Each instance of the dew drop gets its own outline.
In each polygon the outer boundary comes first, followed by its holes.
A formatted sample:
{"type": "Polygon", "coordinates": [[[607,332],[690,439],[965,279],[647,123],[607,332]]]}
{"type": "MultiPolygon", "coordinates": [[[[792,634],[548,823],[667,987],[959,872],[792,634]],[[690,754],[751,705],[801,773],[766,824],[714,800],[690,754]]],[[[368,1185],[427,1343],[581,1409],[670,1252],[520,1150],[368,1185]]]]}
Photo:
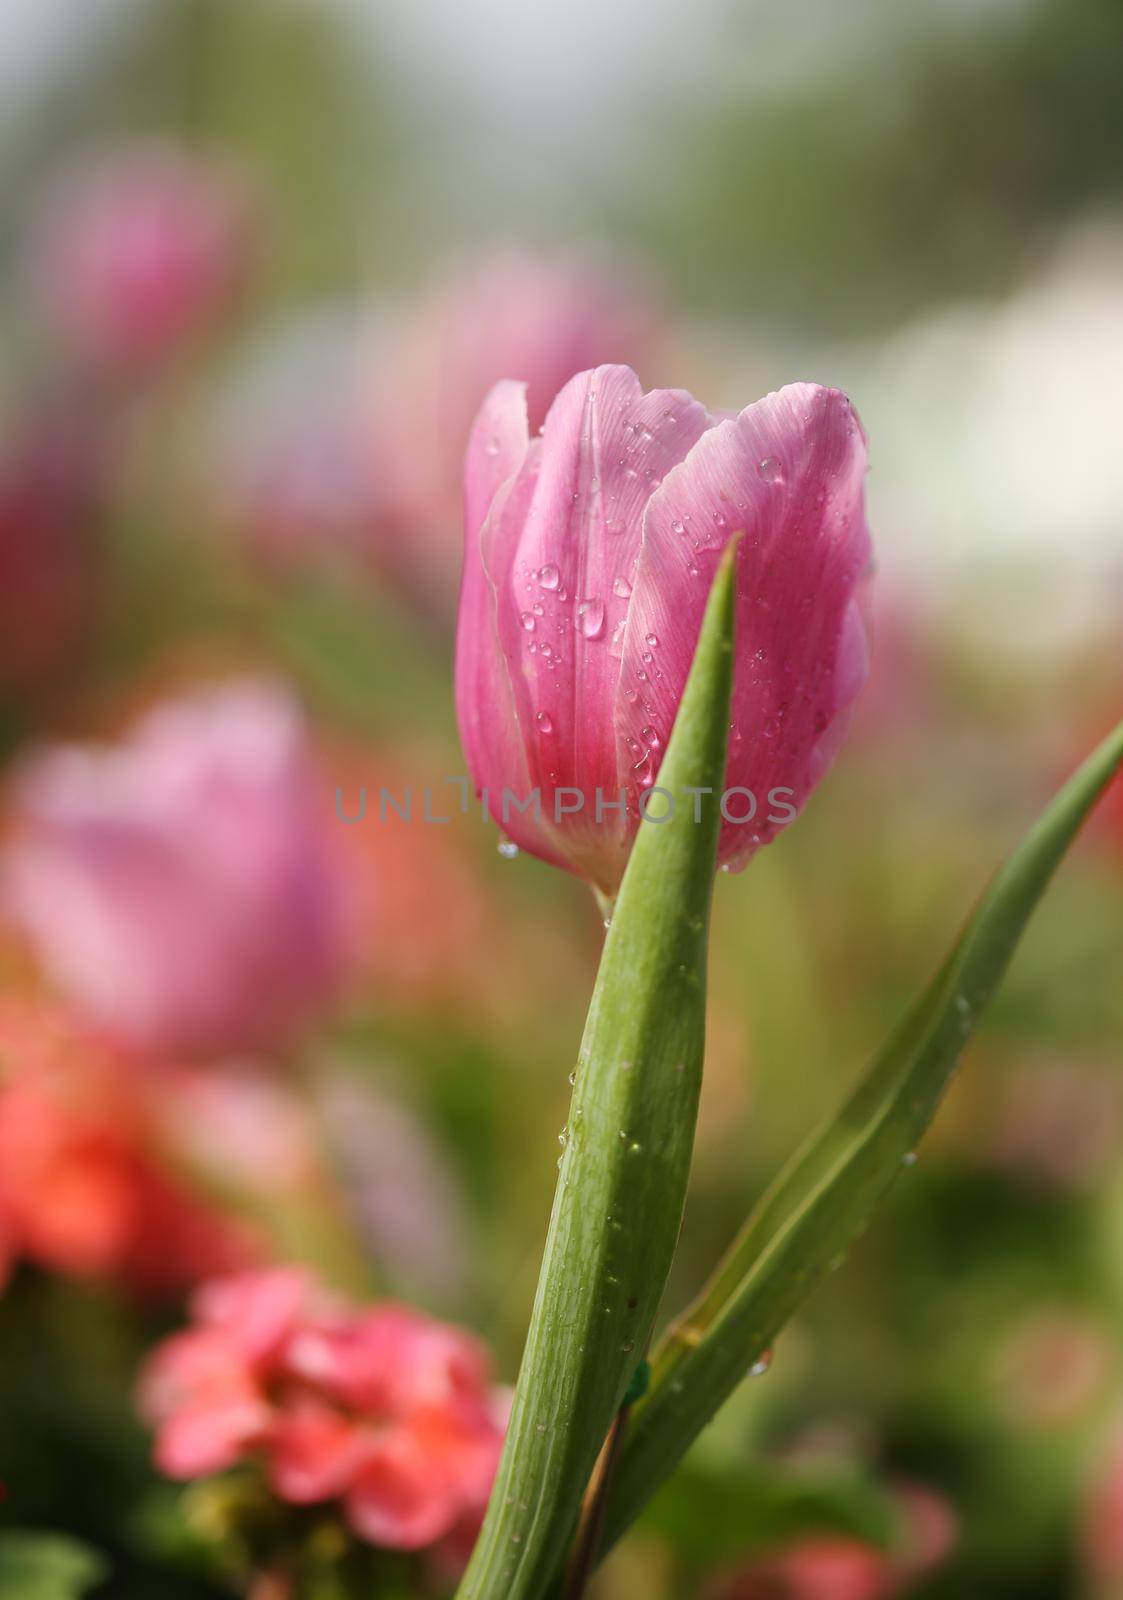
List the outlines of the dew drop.
{"type": "Polygon", "coordinates": [[[539,711],[536,716],[536,723],[541,732],[548,734],[552,733],[554,726],[552,719],[548,713],[544,711],[539,711]]]}
{"type": "Polygon", "coordinates": [[[773,1354],[772,1350],[765,1350],[751,1366],[748,1374],[753,1377],[762,1376],[769,1371],[773,1361],[773,1354]]]}
{"type": "Polygon", "coordinates": [[[782,467],[780,461],[771,455],[760,460],[758,467],[759,474],[764,481],[774,483],[782,480],[782,467]]]}
{"type": "Polygon", "coordinates": [[[488,438],[485,448],[486,454],[491,457],[498,456],[500,449],[500,444],[498,438],[493,435],[488,438]]]}
{"type": "Polygon", "coordinates": [[[645,744],[652,748],[658,747],[660,740],[658,732],[654,727],[649,725],[641,729],[641,738],[645,744]]]}
{"type": "Polygon", "coordinates": [[[535,618],[530,612],[523,612],[520,618],[523,629],[528,632],[534,631],[536,625],[535,618]]]}
{"type": "Polygon", "coordinates": [[[631,595],[632,589],[631,585],[626,578],[619,576],[615,578],[613,585],[613,593],[619,598],[626,599],[631,595]]]}
{"type": "Polygon", "coordinates": [[[911,1167],[916,1165],[918,1158],[916,1151],[909,1151],[902,1158],[902,1164],[907,1167],[911,1167]]]}
{"type": "Polygon", "coordinates": [[[519,847],[514,841],[507,839],[501,839],[497,846],[497,850],[500,856],[506,859],[513,859],[517,857],[519,853],[519,847]]]}
{"type": "Polygon", "coordinates": [[[605,617],[605,608],[603,602],[594,597],[582,601],[577,608],[577,617],[580,630],[585,639],[594,640],[600,637],[604,631],[605,617]]]}
{"type": "Polygon", "coordinates": [[[659,642],[657,634],[649,633],[646,637],[645,643],[652,649],[658,647],[659,642]]]}
{"type": "Polygon", "coordinates": [[[552,564],[546,564],[539,570],[538,580],[542,588],[548,591],[556,590],[560,582],[560,573],[558,567],[552,564]]]}

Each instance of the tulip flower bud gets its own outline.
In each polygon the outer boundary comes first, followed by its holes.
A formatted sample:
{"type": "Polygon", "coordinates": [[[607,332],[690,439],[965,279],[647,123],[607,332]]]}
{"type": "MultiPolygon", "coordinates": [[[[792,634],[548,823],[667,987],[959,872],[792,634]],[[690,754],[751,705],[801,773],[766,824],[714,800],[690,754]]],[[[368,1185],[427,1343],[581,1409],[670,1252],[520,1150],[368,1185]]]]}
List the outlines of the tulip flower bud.
{"type": "Polygon", "coordinates": [[[296,707],[276,688],[250,683],[188,697],[155,710],[114,750],[54,749],[30,760],[15,788],[21,826],[9,853],[6,887],[12,910],[28,930],[58,987],[84,1013],[138,1048],[204,1055],[276,1046],[327,1006],[341,976],[345,944],[338,883],[329,864],[327,840],[319,828],[310,759],[296,707]]]}
{"type": "Polygon", "coordinates": [[[867,672],[865,634],[855,594],[870,557],[864,509],[865,435],[847,399],[837,390],[794,384],[722,421],[681,390],[644,391],[628,367],[608,366],[578,375],[561,389],[539,437],[530,438],[522,385],[500,382],[479,412],[468,446],[465,485],[466,549],[457,644],[457,705],[461,736],[474,782],[515,844],[588,880],[604,895],[616,893],[641,816],[661,817],[666,798],[651,796],[693,657],[711,581],[725,545],[738,533],[737,652],[719,862],[739,868],[799,812],[843,739],[847,710],[867,672]]]}
{"type": "Polygon", "coordinates": [[[32,235],[29,270],[54,332],[84,361],[115,374],[133,375],[156,368],[202,333],[227,306],[247,275],[252,232],[246,195],[230,171],[160,145],[123,148],[64,174],[49,192],[32,235]]]}

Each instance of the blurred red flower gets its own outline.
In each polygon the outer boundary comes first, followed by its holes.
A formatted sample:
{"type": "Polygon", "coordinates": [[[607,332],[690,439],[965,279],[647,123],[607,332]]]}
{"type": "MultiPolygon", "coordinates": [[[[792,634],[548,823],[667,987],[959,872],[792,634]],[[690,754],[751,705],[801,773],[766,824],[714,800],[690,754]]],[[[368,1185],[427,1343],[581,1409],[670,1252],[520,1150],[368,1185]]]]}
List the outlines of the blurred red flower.
{"type": "Polygon", "coordinates": [[[205,1276],[246,1264],[254,1253],[248,1233],[198,1196],[161,1158],[150,1117],[126,1067],[108,1046],[74,1028],[57,1012],[39,1004],[6,998],[0,1005],[0,1277],[19,1259],[68,1276],[107,1278],[146,1295],[174,1294],[205,1276]]]}
{"type": "Polygon", "coordinates": [[[268,1483],[279,1498],[295,1505],[339,1500],[346,1522],[361,1539],[390,1550],[422,1550],[462,1558],[478,1530],[498,1460],[504,1429],[504,1399],[491,1385],[486,1351],[468,1334],[402,1305],[386,1303],[360,1309],[334,1301],[297,1268],[245,1273],[202,1285],[192,1300],[192,1325],[155,1348],[142,1374],[138,1392],[141,1411],[156,1428],[155,1459],[163,1472],[181,1480],[205,1476],[252,1458],[262,1462],[268,1483]]]}

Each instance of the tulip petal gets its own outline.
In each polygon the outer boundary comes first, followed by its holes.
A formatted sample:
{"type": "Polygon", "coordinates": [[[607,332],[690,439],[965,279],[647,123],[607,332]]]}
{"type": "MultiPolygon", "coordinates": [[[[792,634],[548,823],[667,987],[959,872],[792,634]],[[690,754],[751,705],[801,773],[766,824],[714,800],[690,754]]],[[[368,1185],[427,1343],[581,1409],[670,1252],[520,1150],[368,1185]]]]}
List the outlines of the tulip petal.
{"type": "MultiPolygon", "coordinates": [[[[526,763],[518,731],[509,679],[496,632],[496,595],[484,561],[483,540],[491,518],[499,516],[529,448],[525,385],[505,380],[491,389],[473,425],[464,467],[465,547],[457,630],[455,683],[458,724],[464,752],[478,792],[494,791],[497,797],[504,783],[528,788],[526,763]]],[[[519,838],[518,822],[507,831],[542,854],[540,845],[519,838]]]]}
{"type": "Polygon", "coordinates": [[[865,438],[847,399],[839,391],[798,383],[772,394],[707,432],[651,498],[644,519],[643,545],[628,620],[616,714],[620,765],[635,801],[652,783],[680,701],[719,554],[735,531],[743,534],[738,561],[738,648],[726,784],[752,793],[730,797],[719,853],[722,864],[740,866],[801,808],[842,738],[841,715],[865,677],[864,632],[853,594],[870,556],[863,497],[865,438]]]}
{"type": "Polygon", "coordinates": [[[483,536],[484,561],[496,591],[496,621],[527,761],[529,788],[541,788],[544,816],[541,831],[570,866],[614,890],[623,867],[628,829],[620,812],[595,819],[596,790],[614,802],[618,786],[613,716],[624,628],[639,549],[644,504],[711,424],[707,410],[682,391],[656,390],[646,395],[630,368],[606,366],[578,375],[561,390],[548,416],[539,449],[532,446],[502,508],[493,512],[483,536]],[[564,787],[579,792],[584,808],[561,831],[555,828],[554,797],[564,787]]]}

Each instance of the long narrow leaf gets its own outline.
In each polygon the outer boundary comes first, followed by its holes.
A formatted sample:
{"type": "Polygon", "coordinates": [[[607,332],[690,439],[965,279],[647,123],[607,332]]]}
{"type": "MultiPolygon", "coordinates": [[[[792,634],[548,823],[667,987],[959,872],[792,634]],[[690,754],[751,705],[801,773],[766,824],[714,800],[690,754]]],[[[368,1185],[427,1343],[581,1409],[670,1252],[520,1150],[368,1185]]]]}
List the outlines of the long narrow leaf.
{"type": "Polygon", "coordinates": [[[604,1548],[618,1538],[809,1293],[863,1229],[871,1213],[913,1153],[933,1117],[979,1015],[994,993],[1032,912],[1086,816],[1123,761],[1123,723],[1071,778],[994,879],[940,972],[897,1029],[840,1112],[803,1146],[760,1202],[703,1293],[663,1339],[655,1358],[652,1391],[636,1412],[620,1456],[607,1515],[604,1548]]]}
{"type": "Polygon", "coordinates": [[[662,816],[670,793],[674,815],[640,826],[608,935],[580,1051],[566,1145],[505,1449],[482,1532],[459,1592],[464,1600],[538,1600],[563,1562],[599,1450],[646,1348],[677,1242],[691,1157],[703,1056],[707,942],[728,728],[732,664],[733,570],[730,551],[715,578],[695,658],[659,778],[660,795],[649,807],[652,818],[662,816]],[[713,791],[706,800],[690,788],[713,791]]]}

